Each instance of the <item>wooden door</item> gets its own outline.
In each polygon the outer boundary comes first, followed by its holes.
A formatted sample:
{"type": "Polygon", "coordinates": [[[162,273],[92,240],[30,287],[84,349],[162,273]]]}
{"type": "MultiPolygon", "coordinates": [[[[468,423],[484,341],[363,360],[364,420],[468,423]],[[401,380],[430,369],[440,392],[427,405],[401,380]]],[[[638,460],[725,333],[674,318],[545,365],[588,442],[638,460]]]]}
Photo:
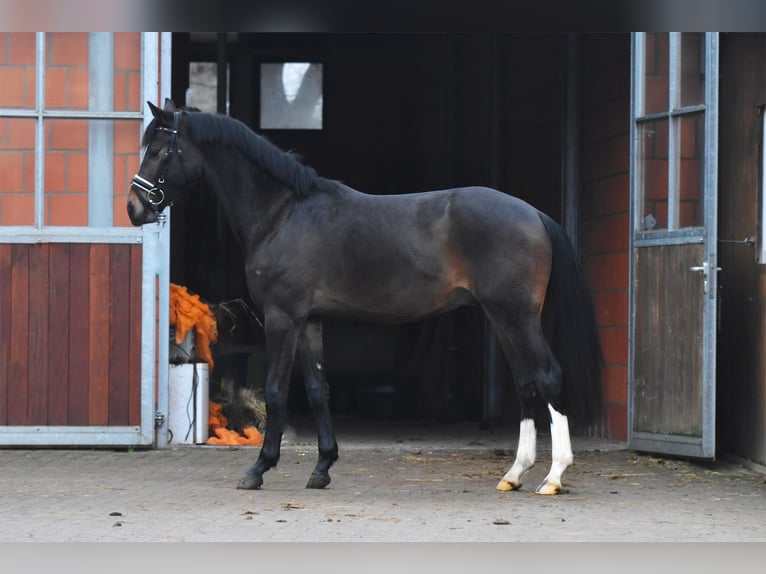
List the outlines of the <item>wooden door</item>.
{"type": "Polygon", "coordinates": [[[717,280],[717,137],[718,35],[685,33],[636,33],[633,38],[632,181],[632,236],[629,389],[629,445],[636,450],[704,458],[715,457],[715,403],[717,280]]]}

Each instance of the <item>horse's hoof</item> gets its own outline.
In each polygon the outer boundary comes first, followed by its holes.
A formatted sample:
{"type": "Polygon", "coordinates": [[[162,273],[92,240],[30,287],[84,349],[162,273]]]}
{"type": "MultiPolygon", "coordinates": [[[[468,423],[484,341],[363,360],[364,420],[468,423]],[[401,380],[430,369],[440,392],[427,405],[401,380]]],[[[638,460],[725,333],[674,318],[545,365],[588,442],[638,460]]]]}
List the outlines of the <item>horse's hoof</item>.
{"type": "Polygon", "coordinates": [[[536,493],[542,495],[557,495],[561,489],[561,485],[559,484],[547,481],[542,482],[536,490],[536,493]]]}
{"type": "Polygon", "coordinates": [[[307,489],[322,489],[326,487],[331,481],[329,474],[328,475],[312,474],[310,477],[306,486],[307,489]]]}
{"type": "Polygon", "coordinates": [[[258,489],[262,486],[263,482],[263,478],[259,475],[255,475],[247,474],[241,480],[237,486],[238,489],[249,490],[254,490],[258,489]]]}
{"type": "Polygon", "coordinates": [[[502,478],[495,488],[499,491],[511,491],[519,489],[522,485],[519,483],[515,484],[511,482],[505,478],[502,478]]]}

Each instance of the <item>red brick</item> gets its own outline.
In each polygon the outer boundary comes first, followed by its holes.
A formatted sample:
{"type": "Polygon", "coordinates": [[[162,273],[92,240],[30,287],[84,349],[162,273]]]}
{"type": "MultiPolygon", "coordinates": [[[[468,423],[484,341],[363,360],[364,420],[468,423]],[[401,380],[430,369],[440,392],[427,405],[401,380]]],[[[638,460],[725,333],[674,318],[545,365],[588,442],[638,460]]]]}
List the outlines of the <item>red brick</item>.
{"type": "Polygon", "coordinates": [[[34,225],[34,195],[31,193],[0,194],[0,225],[34,225]]]}
{"type": "Polygon", "coordinates": [[[88,154],[79,152],[70,152],[67,154],[68,162],[68,174],[67,189],[71,192],[88,192],[88,154]]]}
{"type": "Polygon", "coordinates": [[[133,227],[128,217],[126,205],[127,205],[127,196],[121,197],[115,195],[113,207],[113,225],[119,227],[133,227]]]}
{"type": "Polygon", "coordinates": [[[612,328],[601,328],[599,331],[601,337],[605,363],[607,366],[616,365],[626,366],[628,363],[628,331],[627,327],[614,327],[612,328]]]}
{"type": "Polygon", "coordinates": [[[25,107],[25,72],[24,68],[10,68],[4,67],[0,69],[0,107],[17,108],[25,107]]]}
{"type": "Polygon", "coordinates": [[[621,290],[606,290],[594,292],[594,304],[597,322],[600,327],[609,327],[620,326],[624,327],[628,325],[628,292],[626,288],[621,290]]]}
{"type": "Polygon", "coordinates": [[[622,213],[592,219],[583,223],[583,252],[590,255],[615,251],[627,250],[629,246],[629,217],[627,213],[622,213]]]}
{"type": "Polygon", "coordinates": [[[51,108],[66,108],[68,103],[67,100],[67,74],[68,70],[65,68],[54,68],[48,67],[46,70],[45,97],[46,107],[51,108]]]}
{"type": "Polygon", "coordinates": [[[141,65],[141,50],[140,33],[131,32],[129,33],[115,33],[114,36],[115,69],[123,71],[130,70],[139,70],[141,65]]]}
{"type": "Polygon", "coordinates": [[[627,289],[629,281],[628,273],[629,271],[629,258],[627,250],[626,252],[619,252],[589,256],[584,257],[584,264],[586,276],[592,289],[596,290],[619,289],[627,289]]]}
{"type": "Polygon", "coordinates": [[[668,210],[667,201],[663,200],[659,201],[649,201],[645,203],[643,217],[650,214],[655,218],[655,224],[653,229],[667,229],[668,225],[668,210]]]}
{"type": "Polygon", "coordinates": [[[646,45],[645,69],[647,74],[667,74],[669,66],[669,33],[661,32],[659,33],[647,33],[645,47],[646,45]]]}
{"type": "Polygon", "coordinates": [[[668,196],[668,160],[655,160],[649,159],[645,161],[644,178],[644,197],[648,200],[665,200],[668,196]]]}
{"type": "Polygon", "coordinates": [[[83,68],[69,68],[68,81],[67,87],[69,93],[68,102],[68,108],[75,109],[87,110],[89,104],[88,100],[89,96],[89,81],[88,70],[83,68]]]}
{"type": "Polygon", "coordinates": [[[8,118],[0,121],[0,150],[34,150],[35,136],[35,120],[31,119],[8,118]]]}
{"type": "Polygon", "coordinates": [[[87,150],[88,144],[88,124],[87,120],[49,120],[47,123],[47,148],[58,150],[87,150]]]}
{"type": "Polygon", "coordinates": [[[698,201],[681,201],[679,207],[679,227],[693,227],[702,225],[703,219],[703,209],[701,203],[698,201]]]}
{"type": "Polygon", "coordinates": [[[702,121],[704,117],[701,113],[686,117],[681,119],[680,126],[681,133],[680,141],[682,158],[697,159],[702,159],[703,150],[701,145],[704,138],[702,131],[704,128],[702,121]]]}
{"type": "Polygon", "coordinates": [[[65,153],[45,153],[45,167],[44,184],[45,192],[61,192],[66,191],[67,187],[66,183],[67,175],[67,158],[65,153]]]}
{"type": "Polygon", "coordinates": [[[20,192],[23,188],[23,154],[20,152],[2,152],[0,155],[0,192],[20,192]]]}
{"type": "Polygon", "coordinates": [[[140,72],[133,72],[128,74],[128,94],[127,109],[130,111],[141,111],[141,106],[142,102],[141,97],[141,76],[140,72]]]}
{"type": "Polygon", "coordinates": [[[680,163],[680,186],[679,193],[682,200],[695,200],[701,198],[702,188],[702,175],[701,170],[703,165],[701,161],[690,159],[682,159],[680,163]]]}
{"type": "Polygon", "coordinates": [[[607,405],[607,438],[611,440],[623,441],[627,440],[628,421],[627,412],[627,407],[623,405],[607,405]]]}
{"type": "Polygon", "coordinates": [[[123,155],[115,155],[113,171],[113,184],[115,200],[119,200],[121,198],[126,201],[127,200],[128,186],[128,182],[133,174],[128,175],[127,163],[128,165],[127,156],[123,155]]]}
{"type": "Polygon", "coordinates": [[[624,173],[595,181],[585,183],[583,193],[584,197],[583,206],[583,215],[585,220],[595,216],[618,213],[627,213],[630,205],[630,177],[628,173],[624,173]]]}
{"type": "Polygon", "coordinates": [[[49,64],[55,66],[88,66],[88,33],[78,32],[59,32],[57,33],[49,33],[47,39],[49,59],[49,64]]]}
{"type": "Polygon", "coordinates": [[[24,186],[22,191],[34,193],[35,188],[35,168],[36,160],[34,151],[23,153],[24,186]]]}
{"type": "Polygon", "coordinates": [[[603,378],[603,389],[605,402],[626,405],[628,393],[628,375],[626,366],[621,366],[613,365],[604,369],[603,378]]]}
{"type": "Polygon", "coordinates": [[[36,71],[34,67],[27,67],[25,70],[25,107],[31,109],[36,108],[36,71]]]}
{"type": "Polygon", "coordinates": [[[133,154],[115,155],[114,170],[114,195],[126,199],[129,188],[129,183],[133,176],[137,173],[139,161],[139,155],[137,153],[133,154]]]}
{"type": "Polygon", "coordinates": [[[0,33],[0,66],[4,66],[8,64],[7,60],[6,49],[6,43],[8,39],[12,33],[4,32],[6,33],[0,33]]]}
{"type": "Polygon", "coordinates": [[[128,95],[127,92],[127,81],[126,74],[121,72],[116,72],[114,75],[114,102],[113,106],[116,111],[127,111],[127,106],[128,95]]]}
{"type": "Polygon", "coordinates": [[[630,153],[629,136],[625,134],[614,138],[586,146],[583,155],[583,179],[588,180],[593,180],[629,171],[630,153]]]}
{"type": "Polygon", "coordinates": [[[643,114],[647,114],[665,111],[669,110],[669,88],[667,75],[648,75],[644,77],[646,81],[644,97],[644,107],[643,114]]]}
{"type": "Polygon", "coordinates": [[[87,194],[76,194],[66,193],[64,194],[54,194],[46,196],[47,202],[47,214],[46,219],[48,225],[83,226],[87,226],[88,222],[88,201],[87,194]]]}
{"type": "Polygon", "coordinates": [[[34,66],[36,63],[36,36],[34,32],[29,32],[25,33],[9,33],[10,43],[8,51],[8,64],[14,66],[34,66]]]}
{"type": "Polygon", "coordinates": [[[114,154],[125,154],[136,153],[140,149],[141,131],[142,125],[137,121],[114,121],[114,154]]]}

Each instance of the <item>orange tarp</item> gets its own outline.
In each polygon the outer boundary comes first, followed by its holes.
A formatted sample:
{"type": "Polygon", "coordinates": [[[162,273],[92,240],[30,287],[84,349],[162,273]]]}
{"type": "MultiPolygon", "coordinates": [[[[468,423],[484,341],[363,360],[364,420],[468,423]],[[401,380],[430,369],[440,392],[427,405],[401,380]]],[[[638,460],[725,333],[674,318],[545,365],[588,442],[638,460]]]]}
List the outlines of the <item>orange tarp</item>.
{"type": "Polygon", "coordinates": [[[199,295],[188,294],[188,288],[170,283],[170,306],[169,323],[171,327],[175,327],[176,343],[180,345],[191,328],[195,329],[197,356],[209,364],[211,372],[214,365],[209,344],[217,341],[217,326],[215,318],[209,307],[201,301],[199,295]]]}
{"type": "Polygon", "coordinates": [[[211,401],[209,404],[209,434],[216,436],[211,436],[205,443],[212,445],[230,445],[253,446],[262,446],[263,442],[263,437],[256,427],[248,426],[243,429],[244,436],[233,430],[227,429],[228,421],[226,417],[222,412],[222,405],[211,401]]]}

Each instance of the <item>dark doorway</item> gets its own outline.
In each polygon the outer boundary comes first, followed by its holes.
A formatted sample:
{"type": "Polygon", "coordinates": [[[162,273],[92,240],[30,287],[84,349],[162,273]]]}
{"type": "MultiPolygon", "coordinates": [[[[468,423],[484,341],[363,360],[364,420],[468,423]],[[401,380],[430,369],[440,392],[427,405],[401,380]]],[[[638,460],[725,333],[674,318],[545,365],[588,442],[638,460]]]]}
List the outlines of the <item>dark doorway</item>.
{"type": "MultiPolygon", "coordinates": [[[[341,180],[360,191],[376,194],[396,194],[467,185],[489,185],[523,198],[560,221],[561,210],[561,149],[562,65],[566,38],[560,35],[244,34],[178,34],[173,35],[173,100],[186,105],[192,67],[201,63],[212,65],[216,86],[210,88],[215,109],[239,118],[284,149],[293,150],[323,176],[341,180]],[[300,63],[305,77],[320,75],[321,110],[319,123],[286,127],[270,117],[268,90],[283,63],[300,63]]],[[[386,326],[357,323],[332,323],[325,328],[327,370],[335,412],[387,418],[432,418],[444,420],[481,420],[486,413],[485,384],[487,365],[484,319],[477,309],[464,309],[415,324],[386,326]]],[[[209,302],[249,301],[242,268],[242,252],[211,198],[195,197],[172,211],[171,281],[185,285],[209,302]],[[209,223],[212,215],[217,224],[200,226],[201,216],[209,223]]],[[[246,350],[263,344],[263,333],[257,321],[247,315],[224,333],[228,346],[246,350]]],[[[488,364],[500,380],[500,422],[518,422],[515,395],[505,366],[488,364]]],[[[316,109],[316,85],[310,97],[292,94],[280,105],[316,109]]],[[[293,384],[290,403],[295,410],[307,409],[301,384],[293,384]]],[[[240,353],[238,372],[246,373],[253,365],[240,353]]]]}

